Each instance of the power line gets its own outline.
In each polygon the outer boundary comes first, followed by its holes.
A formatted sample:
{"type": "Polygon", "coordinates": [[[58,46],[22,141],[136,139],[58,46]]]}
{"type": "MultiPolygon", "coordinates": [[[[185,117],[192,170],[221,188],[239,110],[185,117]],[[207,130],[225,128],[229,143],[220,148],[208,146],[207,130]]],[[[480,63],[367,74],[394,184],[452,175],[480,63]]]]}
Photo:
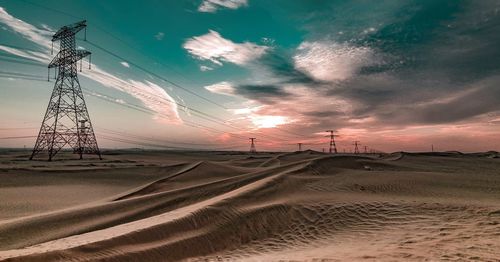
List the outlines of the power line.
{"type": "MultiPolygon", "coordinates": [[[[242,131],[247,131],[244,129],[228,124],[226,120],[220,118],[203,112],[199,110],[179,103],[175,101],[171,101],[165,98],[158,95],[145,90],[142,90],[145,92],[155,97],[163,100],[164,101],[175,104],[185,109],[189,109],[189,110],[198,114],[197,116],[206,120],[214,122],[234,129],[242,131]],[[213,118],[211,119],[207,119],[206,117],[213,118]]],[[[260,131],[257,131],[262,135],[260,136],[271,138],[269,139],[274,139],[283,140],[282,138],[269,135],[265,134],[260,131]]],[[[21,73],[14,72],[10,72],[14,75],[18,75],[21,73]]],[[[23,49],[22,47],[17,46],[13,46],[14,48],[23,49]]],[[[278,127],[274,127],[277,129],[284,132],[284,130],[283,130],[278,127]]],[[[31,75],[29,76],[32,77],[37,77],[37,81],[39,76],[31,75]]],[[[135,86],[128,84],[128,86],[133,87],[135,86]]],[[[97,91],[89,91],[91,92],[98,93],[97,91]]],[[[294,133],[286,131],[289,133],[294,134],[294,133]]],[[[299,136],[299,134],[295,135],[299,136]]],[[[43,66],[42,64],[39,65],[43,66]]],[[[27,76],[22,76],[25,77],[27,76]]],[[[26,79],[29,80],[31,79],[26,79]]],[[[103,94],[98,94],[101,95],[103,94]]]]}
{"type": "MultiPolygon", "coordinates": [[[[137,111],[152,115],[155,115],[161,117],[165,119],[170,120],[170,118],[162,113],[155,111],[145,107],[127,102],[126,104],[118,102],[115,100],[111,99],[110,100],[108,96],[100,94],[101,95],[95,95],[91,93],[86,93],[104,101],[110,102],[115,104],[129,108],[137,111]]],[[[210,127],[194,122],[184,119],[183,122],[185,123],[192,124],[188,126],[199,128],[201,127],[206,130],[211,130],[220,133],[228,133],[228,134],[236,136],[236,134],[234,134],[224,131],[210,127]]],[[[99,93],[83,88],[85,91],[89,92],[93,92],[99,94],[99,93]]],[[[209,119],[205,119],[209,121],[211,120],[209,119]]],[[[237,135],[241,138],[242,136],[237,135]]]]}
{"type": "MultiPolygon", "coordinates": [[[[174,103],[182,108],[191,110],[192,112],[196,112],[197,114],[205,116],[213,119],[220,124],[227,126],[231,128],[242,130],[243,129],[227,124],[226,120],[207,114],[199,110],[186,106],[175,101],[171,101],[150,92],[145,91],[152,95],[170,103],[174,103]]],[[[120,59],[125,60],[136,67],[159,78],[172,84],[178,85],[136,64],[114,53],[99,46],[94,43],[87,41],[88,42],[95,47],[102,50],[107,53],[112,55],[120,59]]],[[[281,129],[280,127],[275,127],[277,130],[298,136],[303,136],[300,134],[281,129]]],[[[263,136],[268,137],[274,139],[278,139],[283,140],[283,139],[269,135],[262,134],[263,136]]],[[[11,47],[23,49],[17,46],[10,45],[11,47]]],[[[10,61],[13,62],[22,63],[24,62],[18,61],[10,61]]],[[[212,121],[212,120],[204,118],[207,120],[212,121]]],[[[33,64],[38,65],[43,66],[40,64],[33,64]]],[[[19,76],[26,77],[26,76],[19,75],[19,76]]],[[[37,77],[36,80],[40,80],[37,77]]],[[[188,92],[192,92],[189,89],[188,92]]],[[[260,130],[259,133],[263,133],[260,130]]],[[[30,78],[26,80],[31,80],[30,78]]],[[[33,76],[28,76],[31,77],[33,76]]],[[[182,88],[184,87],[179,87],[182,88]]]]}
{"type": "Polygon", "coordinates": [[[146,146],[153,147],[163,148],[174,149],[180,149],[184,150],[189,149],[194,149],[192,148],[182,147],[172,146],[155,143],[142,142],[140,141],[127,139],[125,138],[121,138],[103,135],[101,135],[100,138],[107,140],[118,142],[133,144],[146,146]]]}
{"type": "MultiPolygon", "coordinates": [[[[123,60],[131,65],[133,65],[137,68],[143,71],[169,83],[184,90],[197,96],[209,102],[214,103],[219,106],[225,109],[227,109],[226,107],[222,105],[207,99],[196,94],[189,90],[188,90],[181,86],[150,71],[133,62],[122,57],[110,51],[103,48],[92,42],[88,40],[87,41],[88,43],[97,48],[115,57],[116,58],[123,60]]],[[[299,137],[303,137],[303,135],[292,132],[276,127],[278,130],[291,134],[295,135],[299,137]]],[[[228,124],[224,123],[222,124],[226,125],[228,124]]],[[[275,140],[278,137],[274,137],[275,140]]],[[[180,105],[184,107],[186,106],[182,105],[180,105]]],[[[224,121],[226,120],[221,120],[224,121]]],[[[232,127],[235,128],[237,127],[232,127]]]]}
{"type": "Polygon", "coordinates": [[[24,63],[24,64],[37,66],[44,67],[46,68],[47,66],[39,62],[36,62],[32,59],[16,55],[10,55],[10,53],[0,53],[0,61],[3,61],[17,63],[24,63]]]}
{"type": "MultiPolygon", "coordinates": [[[[90,41],[91,40],[86,40],[86,42],[98,49],[114,57],[126,62],[131,65],[139,69],[144,72],[164,81],[176,87],[181,89],[186,92],[208,102],[224,109],[227,110],[228,108],[221,104],[212,100],[202,96],[172,81],[153,72],[143,67],[138,64],[127,59],[90,41]]],[[[17,46],[5,44],[2,43],[2,45],[13,48],[24,49],[26,50],[40,52],[36,50],[30,50],[25,48],[21,48],[17,46]]]]}
{"type": "MultiPolygon", "coordinates": [[[[198,150],[201,148],[194,148],[184,147],[172,146],[163,144],[142,142],[141,141],[122,138],[115,137],[111,136],[101,135],[99,137],[103,139],[112,141],[117,142],[146,146],[153,147],[169,149],[186,150],[198,150]]],[[[4,137],[0,137],[1,140],[20,139],[31,138],[35,138],[38,136],[16,136],[4,137]]],[[[206,150],[222,151],[222,150],[235,148],[242,147],[240,146],[230,146],[232,147],[212,148],[206,148],[206,150]]]]}
{"type": "MultiPolygon", "coordinates": [[[[145,113],[158,115],[160,113],[153,110],[129,103],[125,104],[101,96],[106,96],[101,94],[100,96],[91,93],[89,94],[97,98],[102,99],[105,101],[114,103],[123,106],[127,107],[131,109],[140,111],[145,113]]],[[[5,72],[0,72],[0,74],[10,74],[14,76],[14,78],[18,78],[28,80],[36,80],[45,82],[45,78],[40,76],[35,75],[31,75],[13,72],[7,72],[3,71],[5,72]],[[37,77],[34,79],[30,78],[32,77],[37,77]]],[[[201,128],[210,131],[225,133],[239,138],[244,138],[243,136],[224,131],[220,130],[210,127],[204,126],[198,123],[194,123],[187,120],[188,125],[197,128],[201,128]]],[[[23,138],[36,137],[34,136],[26,136],[22,137],[11,137],[14,138],[23,138]]],[[[227,147],[224,149],[240,147],[238,146],[234,146],[232,147],[227,147]]],[[[1,77],[11,78],[11,76],[0,76],[1,77]]],[[[87,90],[90,92],[94,92],[95,91],[87,90]]],[[[311,143],[314,144],[322,144],[320,143],[311,143]]],[[[183,142],[178,142],[176,143],[180,144],[183,142]]],[[[195,143],[190,143],[193,144],[195,143]]]]}
{"type": "Polygon", "coordinates": [[[16,72],[12,72],[2,71],[0,69],[0,74],[5,75],[9,75],[25,77],[40,78],[44,78],[38,75],[28,74],[16,72]]]}
{"type": "Polygon", "coordinates": [[[27,65],[36,66],[40,66],[47,67],[37,63],[25,61],[19,61],[14,59],[6,58],[1,58],[0,61],[10,62],[13,63],[17,63],[27,65]]]}
{"type": "Polygon", "coordinates": [[[19,79],[35,81],[39,81],[46,82],[46,79],[44,78],[34,78],[18,76],[14,76],[0,75],[0,78],[12,79],[16,78],[14,79],[19,79]]]}
{"type": "MultiPolygon", "coordinates": [[[[217,146],[217,144],[211,143],[196,143],[190,142],[174,141],[143,136],[142,136],[105,128],[101,127],[96,127],[100,138],[101,136],[108,137],[110,135],[117,135],[125,137],[128,137],[130,141],[142,142],[138,140],[145,140],[151,142],[163,144],[165,147],[165,143],[185,145],[204,146],[217,146]],[[105,133],[107,134],[100,134],[105,133]]],[[[33,130],[38,129],[35,127],[13,127],[9,128],[0,128],[0,130],[16,130],[29,129],[33,130]]],[[[35,136],[20,136],[16,137],[6,137],[2,139],[11,139],[26,138],[37,137],[35,136]]],[[[234,146],[224,147],[225,148],[232,148],[243,147],[238,145],[234,146]]],[[[178,146],[170,146],[169,147],[176,148],[182,148],[178,146]]],[[[183,148],[187,147],[182,147],[183,148]]],[[[219,148],[221,147],[216,147],[219,148]]]]}
{"type": "MultiPolygon", "coordinates": [[[[19,46],[11,44],[3,43],[0,44],[3,46],[5,46],[11,48],[19,48],[19,46]]],[[[27,51],[34,52],[38,52],[38,53],[42,51],[38,49],[34,49],[23,47],[22,49],[27,51]]]]}
{"type": "MultiPolygon", "coordinates": [[[[165,116],[161,113],[152,110],[135,104],[129,103],[124,104],[116,101],[116,100],[111,99],[104,95],[96,95],[88,92],[94,92],[82,87],[83,90],[88,91],[87,94],[107,102],[113,103],[124,107],[144,113],[164,118],[168,120],[169,118],[165,116]]],[[[229,132],[211,127],[198,123],[187,120],[183,120],[185,125],[196,128],[206,130],[212,132],[226,134],[239,139],[245,139],[245,137],[241,135],[229,132]]],[[[34,79],[29,79],[21,78],[27,80],[32,80],[34,79]]],[[[41,79],[38,81],[47,81],[41,79]]],[[[19,78],[18,76],[14,76],[15,78],[19,78]]]]}
{"type": "Polygon", "coordinates": [[[81,17],[79,17],[69,13],[56,9],[45,6],[35,3],[24,0],[19,0],[21,1],[29,4],[35,6],[48,10],[55,12],[71,17],[75,19],[83,20],[83,18],[81,17]]]}
{"type": "Polygon", "coordinates": [[[13,128],[0,128],[0,130],[14,130],[29,129],[37,129],[37,127],[15,127],[13,128]]]}
{"type": "MultiPolygon", "coordinates": [[[[208,100],[204,97],[202,97],[195,93],[169,80],[162,77],[157,74],[150,71],[141,66],[110,51],[86,39],[86,42],[99,49],[119,59],[123,60],[137,68],[162,80],[167,82],[188,92],[203,99],[208,100]]],[[[233,128],[242,130],[241,129],[227,124],[226,120],[216,117],[210,115],[202,112],[199,110],[186,106],[175,101],[171,101],[164,98],[153,93],[145,91],[153,96],[158,97],[170,103],[174,103],[179,106],[192,111],[218,120],[224,123],[219,123],[233,128]]],[[[276,126],[275,129],[279,131],[293,135],[299,137],[304,137],[304,135],[289,131],[276,126]]],[[[25,48],[13,45],[3,44],[3,45],[19,49],[30,50],[25,48]]],[[[228,109],[222,105],[217,104],[225,109],[228,109]]],[[[12,62],[23,63],[18,61],[10,61],[12,62]]],[[[273,139],[281,139],[277,137],[273,137],[273,139]]],[[[273,136],[267,135],[263,135],[266,136],[271,137],[273,136]]],[[[38,65],[37,63],[32,65],[38,65]]],[[[122,39],[121,41],[125,43],[122,39]]],[[[210,100],[209,102],[214,102],[210,100]]],[[[24,1],[28,3],[30,2],[24,1]]],[[[43,66],[42,64],[39,65],[43,66]]]]}
{"type": "MultiPolygon", "coordinates": [[[[132,45],[108,31],[101,26],[89,20],[88,23],[93,25],[93,27],[121,43],[125,46],[139,54],[162,66],[171,70],[175,73],[180,76],[184,79],[189,80],[188,78],[184,77],[174,68],[160,61],[154,57],[145,53],[141,52],[137,46],[132,45]]],[[[84,20],[84,18],[76,16],[67,12],[45,6],[27,1],[25,0],[21,0],[24,2],[31,5],[44,9],[64,15],[72,18],[80,20],[84,20]]]]}
{"type": "MultiPolygon", "coordinates": [[[[109,102],[125,107],[141,112],[148,114],[153,115],[167,119],[170,119],[161,113],[141,106],[130,103],[124,104],[108,98],[108,97],[99,96],[92,93],[87,93],[87,94],[95,97],[104,101],[109,102]]],[[[202,124],[186,120],[182,120],[189,126],[219,133],[223,133],[240,138],[243,138],[243,136],[235,134],[225,131],[203,125],[202,124]]],[[[28,80],[34,80],[45,81],[47,80],[25,78],[18,76],[0,76],[1,77],[14,78],[18,78],[28,80]]],[[[87,88],[81,88],[84,90],[89,91],[87,88]]],[[[95,91],[90,91],[93,92],[95,91]]]]}
{"type": "Polygon", "coordinates": [[[17,139],[30,138],[34,138],[38,136],[11,136],[9,137],[0,137],[0,139],[6,140],[7,139],[17,139]]]}
{"type": "MultiPolygon", "coordinates": [[[[200,148],[181,147],[177,146],[172,146],[163,144],[144,142],[136,140],[129,139],[116,137],[111,136],[101,135],[100,138],[111,141],[138,145],[152,147],[169,149],[184,150],[200,150],[200,148]]],[[[221,151],[225,149],[240,147],[241,146],[235,146],[237,147],[231,146],[233,147],[215,148],[205,148],[205,150],[221,151]]]]}
{"type": "Polygon", "coordinates": [[[204,97],[178,84],[159,75],[125,58],[94,43],[88,40],[86,42],[106,53],[124,61],[134,66],[142,71],[158,78],[162,80],[191,94],[197,97],[215,105],[224,109],[228,109],[228,108],[221,104],[210,99],[204,97]]]}
{"type": "MultiPolygon", "coordinates": [[[[152,110],[148,108],[133,104],[129,103],[125,104],[117,102],[111,99],[105,99],[109,96],[98,92],[82,87],[82,89],[86,90],[88,94],[103,100],[124,106],[135,110],[139,110],[145,113],[153,113],[158,114],[159,112],[152,110]]],[[[176,104],[190,110],[195,113],[196,116],[209,121],[214,122],[225,125],[232,128],[238,128],[227,124],[223,122],[225,120],[210,115],[203,112],[197,109],[179,104],[179,103],[175,102],[162,98],[166,101],[176,104]]],[[[37,75],[20,73],[16,72],[12,72],[0,71],[0,77],[9,78],[13,77],[28,80],[39,80],[46,81],[45,77],[37,75]]],[[[119,98],[111,97],[117,99],[119,98]]]]}
{"type": "MultiPolygon", "coordinates": [[[[224,109],[228,109],[228,108],[214,101],[207,98],[201,96],[195,93],[190,90],[183,87],[148,70],[139,65],[112,52],[88,40],[84,40],[87,42],[97,48],[115,57],[135,66],[145,72],[150,74],[175,86],[206,101],[216,105],[224,109]]],[[[92,22],[88,22],[93,24],[94,27],[118,41],[138,53],[165,67],[167,67],[175,71],[171,66],[168,66],[160,61],[138,50],[139,48],[135,47],[96,24],[92,22]]],[[[83,19],[67,12],[66,12],[24,0],[21,1],[44,9],[77,19],[83,19]]],[[[304,137],[304,135],[293,132],[283,129],[279,127],[275,127],[277,130],[300,137],[304,137]]],[[[174,72],[181,76],[183,76],[178,72],[174,72]]]]}
{"type": "Polygon", "coordinates": [[[99,132],[103,132],[105,133],[119,135],[135,139],[140,139],[149,141],[154,142],[159,142],[166,143],[164,142],[175,144],[185,145],[206,146],[216,146],[216,144],[210,143],[211,144],[205,143],[198,143],[188,142],[174,141],[162,139],[156,139],[151,137],[147,137],[133,134],[130,134],[126,132],[122,132],[114,130],[103,128],[96,128],[101,131],[99,132]]]}
{"type": "MultiPolygon", "coordinates": [[[[174,104],[195,113],[198,117],[211,121],[219,121],[224,122],[225,120],[219,118],[203,112],[197,109],[187,106],[186,106],[175,101],[172,101],[157,95],[148,91],[144,90],[142,90],[146,93],[156,97],[164,101],[169,103],[174,104]],[[207,118],[211,118],[212,119],[207,119],[207,118]]],[[[100,95],[104,96],[108,96],[100,93],[99,92],[86,89],[89,92],[93,92],[100,95]]],[[[134,87],[133,85],[129,85],[127,86],[134,87]]]]}
{"type": "MultiPolygon", "coordinates": [[[[145,90],[142,90],[146,93],[149,94],[169,103],[172,103],[183,108],[195,113],[196,116],[209,121],[215,122],[222,125],[235,129],[239,130],[244,131],[244,129],[228,124],[227,125],[227,120],[222,119],[203,112],[199,110],[179,103],[175,101],[171,101],[165,98],[145,90]],[[207,119],[207,117],[210,118],[212,119],[207,119]]],[[[13,72],[3,72],[3,74],[9,74],[17,76],[22,76],[22,79],[31,80],[40,80],[45,81],[44,77],[37,75],[30,75],[21,73],[13,72]]],[[[100,96],[108,96],[101,93],[87,89],[82,87],[86,91],[98,94],[96,97],[101,98],[100,96]]],[[[281,138],[269,135],[264,134],[260,131],[258,131],[262,136],[267,137],[273,139],[278,139],[282,140],[281,138]]],[[[281,131],[285,131],[278,127],[274,127],[281,131]]],[[[117,103],[116,101],[110,100],[110,102],[117,103]]],[[[152,111],[151,109],[142,108],[147,110],[152,111]]],[[[15,62],[21,62],[19,61],[12,61],[15,62]]],[[[134,87],[129,84],[128,86],[134,87]]],[[[41,64],[39,65],[45,67],[41,64]]],[[[155,110],[154,112],[158,113],[155,110]]],[[[0,74],[2,74],[1,70],[0,74]]],[[[290,133],[292,132],[287,132],[290,133]]]]}

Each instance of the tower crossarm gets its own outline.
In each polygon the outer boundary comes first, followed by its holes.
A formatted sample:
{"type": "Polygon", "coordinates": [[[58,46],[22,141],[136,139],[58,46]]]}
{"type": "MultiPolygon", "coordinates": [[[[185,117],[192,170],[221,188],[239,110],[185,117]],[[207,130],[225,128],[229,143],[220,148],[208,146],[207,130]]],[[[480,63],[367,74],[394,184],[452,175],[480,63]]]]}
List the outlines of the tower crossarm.
{"type": "Polygon", "coordinates": [[[61,28],[53,35],[52,40],[52,41],[56,41],[69,36],[75,34],[86,27],[86,20],[85,20],[69,25],[65,26],[61,28]]]}
{"type": "Polygon", "coordinates": [[[91,52],[84,50],[76,50],[76,52],[74,55],[68,54],[70,55],[64,55],[63,57],[62,53],[58,53],[53,59],[48,66],[48,68],[52,68],[57,67],[61,65],[66,65],[70,64],[75,63],[85,57],[90,55],[92,53],[91,52]]]}

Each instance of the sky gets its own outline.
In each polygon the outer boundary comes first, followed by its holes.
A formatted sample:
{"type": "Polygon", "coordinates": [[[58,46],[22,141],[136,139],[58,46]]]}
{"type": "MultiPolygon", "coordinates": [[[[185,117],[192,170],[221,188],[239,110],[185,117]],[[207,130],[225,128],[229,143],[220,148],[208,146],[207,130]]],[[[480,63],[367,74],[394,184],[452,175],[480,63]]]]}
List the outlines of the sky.
{"type": "Polygon", "coordinates": [[[257,150],[294,151],[301,142],[303,149],[328,150],[329,139],[325,130],[336,130],[338,151],[352,152],[354,141],[360,141],[362,149],[385,151],[430,151],[432,146],[439,151],[477,151],[500,150],[500,2],[491,0],[395,0],[387,1],[293,0],[193,0],[171,1],[75,0],[71,1],[45,0],[0,0],[0,143],[0,147],[33,147],[54,83],[47,81],[47,66],[55,53],[51,54],[51,37],[60,27],[87,19],[86,42],[82,31],[77,36],[77,47],[92,52],[92,66],[89,71],[86,59],[79,77],[100,148],[160,147],[235,150],[249,150],[249,137],[255,137],[257,150]]]}

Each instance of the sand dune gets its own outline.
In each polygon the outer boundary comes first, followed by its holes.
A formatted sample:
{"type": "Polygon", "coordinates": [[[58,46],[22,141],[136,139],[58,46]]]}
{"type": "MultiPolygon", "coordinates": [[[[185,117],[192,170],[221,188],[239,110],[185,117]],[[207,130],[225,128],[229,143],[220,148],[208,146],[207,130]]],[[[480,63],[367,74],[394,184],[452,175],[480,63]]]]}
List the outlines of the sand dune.
{"type": "MultiPolygon", "coordinates": [[[[132,153],[109,155],[104,159],[112,159],[121,171],[107,166],[110,162],[98,162],[91,168],[96,169],[92,176],[83,175],[89,164],[76,161],[62,161],[54,167],[46,163],[40,176],[61,188],[87,184],[112,188],[109,193],[90,198],[78,193],[76,204],[57,206],[44,212],[15,213],[0,220],[0,260],[13,261],[226,261],[340,261],[462,260],[497,261],[500,255],[500,161],[490,153],[469,155],[451,152],[421,154],[397,153],[389,155],[329,155],[311,151],[293,153],[256,155],[191,152],[179,154],[167,152],[150,153],[139,158],[132,153]],[[114,175],[129,181],[120,187],[115,187],[114,175]]],[[[31,176],[18,175],[16,170],[36,174],[41,167],[33,167],[31,162],[4,162],[0,175],[10,182],[1,184],[0,190],[16,187],[21,188],[31,176]]],[[[33,201],[29,196],[12,198],[8,191],[3,206],[14,206],[33,201]]],[[[14,159],[16,155],[3,155],[2,159],[14,159]]]]}

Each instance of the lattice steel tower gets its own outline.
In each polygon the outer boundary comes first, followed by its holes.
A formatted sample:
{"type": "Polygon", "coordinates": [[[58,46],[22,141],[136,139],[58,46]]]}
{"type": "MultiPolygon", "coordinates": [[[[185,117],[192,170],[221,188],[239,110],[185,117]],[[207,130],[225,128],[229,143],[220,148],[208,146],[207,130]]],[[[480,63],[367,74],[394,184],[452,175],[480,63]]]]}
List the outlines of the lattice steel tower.
{"type": "Polygon", "coordinates": [[[361,141],[354,141],[353,144],[355,146],[354,150],[354,154],[358,154],[360,153],[359,151],[359,147],[357,146],[361,145],[360,142],[361,141]]]}
{"type": "Polygon", "coordinates": [[[89,70],[90,68],[90,52],[83,50],[76,50],[75,34],[86,28],[86,21],[82,21],[77,23],[63,27],[56,32],[52,39],[52,44],[56,41],[60,41],[60,51],[53,59],[48,66],[49,70],[53,67],[58,72],[54,88],[39,133],[37,140],[30,159],[44,152],[48,153],[48,160],[51,161],[54,156],[63,148],[68,145],[73,149],[73,153],[79,154],[81,160],[84,154],[97,154],[101,160],[100,153],[79,82],[77,75],[77,62],[80,61],[80,71],[81,69],[81,60],[85,57],[89,56],[89,70]]]}
{"type": "Polygon", "coordinates": [[[254,141],[257,139],[255,138],[249,138],[249,139],[251,142],[250,153],[256,153],[256,149],[254,141]]]}
{"type": "Polygon", "coordinates": [[[326,137],[330,137],[329,153],[335,153],[336,155],[337,151],[337,150],[335,142],[335,136],[338,136],[333,133],[336,131],[332,130],[328,130],[325,132],[329,132],[331,134],[326,137]]]}

